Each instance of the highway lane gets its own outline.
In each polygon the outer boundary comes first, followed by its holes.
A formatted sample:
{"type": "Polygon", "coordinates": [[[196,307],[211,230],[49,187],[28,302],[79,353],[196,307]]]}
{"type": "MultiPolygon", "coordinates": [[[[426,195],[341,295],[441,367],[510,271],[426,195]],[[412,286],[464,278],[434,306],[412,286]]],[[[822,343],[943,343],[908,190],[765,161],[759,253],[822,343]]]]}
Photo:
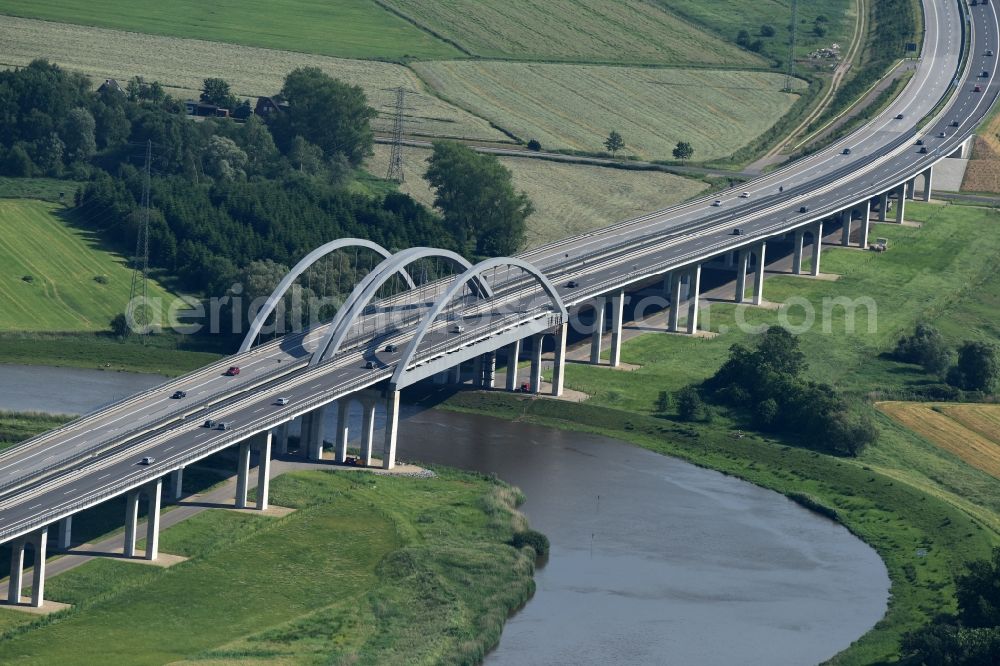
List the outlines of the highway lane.
{"type": "MultiPolygon", "coordinates": [[[[951,76],[941,75],[941,63],[957,63],[959,25],[956,7],[927,3],[928,11],[937,16],[937,22],[929,21],[925,45],[930,49],[903,98],[875,122],[831,150],[806,159],[744,188],[752,194],[749,200],[734,199],[731,209],[751,238],[768,235],[778,227],[809,223],[810,215],[795,216],[800,195],[774,196],[775,183],[789,183],[789,191],[848,165],[857,164],[857,177],[847,182],[839,181],[825,193],[810,192],[811,210],[826,202],[856,200],[860,184],[869,190],[871,182],[890,181],[917,159],[932,161],[937,155],[918,156],[910,145],[873,166],[868,163],[876,145],[911,130],[914,121],[933,107],[951,84],[951,76]],[[743,219],[739,211],[759,207],[763,198],[776,208],[743,219]],[[840,155],[836,149],[850,142],[853,155],[840,155]],[[904,113],[904,121],[895,121],[895,113],[904,113]]],[[[640,239],[672,230],[678,235],[671,242],[641,243],[639,250],[623,251],[598,268],[592,263],[581,276],[581,288],[570,291],[562,284],[559,288],[573,300],[661,272],[665,267],[748,241],[728,235],[733,223],[720,220],[697,233],[682,230],[706,215],[706,199],[653,214],[601,231],[566,240],[523,255],[551,275],[571,275],[578,257],[601,252],[624,238],[640,239]]],[[[157,471],[139,467],[128,457],[156,454],[161,470],[182,456],[207,451],[240,434],[200,429],[196,424],[183,424],[151,438],[113,460],[90,462],[84,470],[67,473],[65,481],[36,496],[46,508],[72,504],[76,498],[106,490],[109,484],[138,479],[157,471]],[[68,499],[60,505],[59,494],[68,499]]],[[[250,432],[254,424],[268,417],[290,417],[310,399],[326,397],[387,377],[386,370],[364,371],[349,352],[322,369],[322,379],[298,384],[298,373],[288,378],[288,391],[295,399],[288,408],[274,412],[273,395],[255,396],[222,411],[240,424],[242,432],[250,432]]],[[[945,131],[950,135],[932,147],[949,147],[981,117],[996,93],[991,75],[986,93],[971,93],[970,77],[953,105],[954,114],[969,114],[969,118],[951,131],[932,127],[929,132],[945,131]]],[[[978,67],[995,73],[995,59],[982,55],[986,48],[996,48],[998,30],[992,7],[973,9],[976,30],[971,73],[978,67]]],[[[182,381],[205,381],[195,389],[229,395],[233,387],[258,376],[255,368],[245,379],[219,378],[203,370],[182,381]]],[[[126,409],[153,424],[164,408],[165,391],[152,392],[126,409]]],[[[27,498],[0,510],[0,527],[22,523],[38,512],[39,504],[27,498]]],[[[307,345],[284,342],[256,348],[263,367],[271,362],[277,365],[274,354],[301,359],[307,345]]],[[[116,425],[122,414],[112,411],[102,417],[110,422],[92,421],[93,425],[116,425]]],[[[440,329],[428,339],[428,348],[450,338],[440,329]]],[[[396,358],[377,352],[381,361],[391,365],[396,358]]],[[[209,394],[188,394],[192,404],[209,394]]],[[[945,126],[952,116],[947,114],[940,124],[945,126]]],[[[421,360],[431,353],[421,348],[421,360]]]]}

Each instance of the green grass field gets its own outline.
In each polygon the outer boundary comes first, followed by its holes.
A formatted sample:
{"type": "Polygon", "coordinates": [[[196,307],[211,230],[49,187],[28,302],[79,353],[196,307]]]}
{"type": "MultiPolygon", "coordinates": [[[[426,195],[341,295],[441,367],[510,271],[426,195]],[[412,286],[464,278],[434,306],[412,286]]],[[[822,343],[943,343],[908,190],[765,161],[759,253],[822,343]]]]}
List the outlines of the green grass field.
{"type": "MultiPolygon", "coordinates": [[[[130,294],[131,272],[124,259],[99,248],[95,237],[68,224],[59,217],[65,210],[54,204],[28,200],[0,200],[0,303],[0,331],[107,331],[111,318],[125,310],[130,294]]],[[[173,296],[152,280],[149,286],[149,296],[161,298],[169,304],[173,296]]]]}
{"type": "Polygon", "coordinates": [[[75,604],[70,612],[11,630],[16,612],[0,612],[0,662],[47,664],[119,663],[158,664],[190,659],[203,663],[317,663],[430,664],[478,661],[497,638],[507,614],[533,592],[531,559],[505,544],[522,518],[511,511],[516,494],[510,488],[469,474],[440,470],[437,479],[413,479],[319,472],[285,474],[273,483],[273,502],[298,509],[282,520],[210,510],[163,532],[160,544],[165,552],[182,553],[192,558],[168,570],[111,560],[94,561],[48,581],[47,597],[75,604]]]}
{"type": "MultiPolygon", "coordinates": [[[[484,120],[428,94],[416,74],[402,65],[386,62],[356,60],[164,36],[125,32],[116,30],[4,16],[0,24],[0,65],[23,66],[38,58],[45,58],[68,69],[86,74],[97,83],[107,78],[115,78],[123,83],[135,76],[159,81],[173,97],[197,98],[204,79],[210,77],[224,78],[239,97],[271,96],[279,91],[287,74],[297,67],[315,66],[334,77],[363,88],[372,107],[384,112],[392,99],[387,89],[401,86],[425,94],[408,98],[410,130],[431,135],[494,141],[510,141],[507,137],[484,120]]],[[[374,120],[374,127],[385,129],[390,121],[384,117],[374,120]]]]}
{"type": "Polygon", "coordinates": [[[0,13],[57,22],[96,26],[134,32],[216,41],[350,58],[399,60],[405,58],[440,58],[461,56],[458,50],[381,7],[370,0],[339,0],[333,3],[320,0],[286,0],[276,3],[265,0],[217,0],[209,4],[193,0],[174,0],[165,3],[152,0],[95,0],[85,3],[69,0],[0,0],[0,13]]]}
{"type": "MultiPolygon", "coordinates": [[[[693,197],[709,187],[703,182],[656,171],[633,171],[576,164],[567,164],[527,158],[499,157],[500,162],[512,172],[515,188],[528,194],[536,210],[528,220],[527,247],[534,247],[574,234],[581,233],[649,212],[693,197]]],[[[423,177],[431,151],[427,149],[404,147],[403,152],[406,179],[398,188],[428,206],[433,204],[434,194],[423,177]]],[[[376,145],[374,155],[365,165],[374,174],[384,175],[388,165],[390,149],[385,145],[376,145]]]]}
{"type": "MultiPolygon", "coordinates": [[[[413,64],[416,72],[444,98],[487,119],[524,140],[538,139],[545,149],[591,152],[604,152],[603,143],[611,130],[619,131],[627,146],[618,155],[632,155],[645,159],[673,160],[671,152],[678,141],[687,141],[695,148],[694,162],[725,158],[760,135],[789,110],[799,96],[782,92],[784,77],[780,74],[699,69],[656,69],[652,68],[498,62],[442,61],[413,64]]],[[[796,87],[804,87],[804,82],[795,80],[796,87]]]]}
{"type": "Polygon", "coordinates": [[[75,194],[81,183],[75,181],[50,178],[18,178],[0,177],[0,198],[27,199],[35,199],[61,203],[71,204],[75,194]]]}
{"type": "Polygon", "coordinates": [[[601,0],[551,0],[541,3],[530,0],[508,0],[504,2],[478,2],[474,0],[454,0],[447,2],[432,0],[384,0],[390,5],[422,26],[455,42],[468,52],[480,57],[525,60],[589,62],[617,62],[651,64],[696,64],[738,66],[761,66],[767,64],[761,58],[699,28],[651,3],[640,0],[622,0],[612,3],[601,0]]]}

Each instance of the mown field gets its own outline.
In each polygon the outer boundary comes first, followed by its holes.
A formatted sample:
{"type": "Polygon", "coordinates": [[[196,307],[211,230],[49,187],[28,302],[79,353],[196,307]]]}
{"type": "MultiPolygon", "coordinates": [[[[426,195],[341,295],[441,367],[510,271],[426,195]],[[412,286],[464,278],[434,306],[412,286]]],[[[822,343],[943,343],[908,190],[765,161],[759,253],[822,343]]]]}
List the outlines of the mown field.
{"type": "Polygon", "coordinates": [[[678,141],[687,141],[695,148],[694,160],[698,162],[726,157],[770,128],[795,103],[798,95],[781,92],[785,78],[780,74],[692,69],[667,69],[559,64],[443,61],[414,64],[414,69],[441,96],[511,132],[523,140],[538,139],[545,149],[593,152],[604,152],[603,142],[612,129],[621,133],[627,147],[619,153],[647,159],[673,159],[671,154],[678,141]]]}
{"type": "MultiPolygon", "coordinates": [[[[537,211],[528,219],[527,247],[535,247],[570,235],[595,229],[694,197],[708,187],[704,182],[655,171],[630,171],[584,165],[565,164],[530,158],[500,157],[500,162],[512,172],[515,187],[528,194],[537,211]]],[[[430,207],[435,196],[423,176],[431,151],[427,149],[403,147],[405,180],[399,188],[430,207]]],[[[366,168],[375,174],[385,176],[390,152],[388,145],[376,145],[374,156],[367,161],[366,168]]]]}
{"type": "Polygon", "coordinates": [[[0,13],[16,16],[160,35],[184,37],[351,58],[383,59],[459,57],[458,50],[381,7],[370,0],[339,0],[335,2],[320,0],[283,0],[279,3],[263,0],[216,0],[209,4],[196,0],[173,0],[166,2],[151,0],[94,0],[84,3],[74,0],[0,0],[0,13]]]}
{"type": "MultiPolygon", "coordinates": [[[[32,664],[76,664],[105,663],[160,664],[192,659],[202,664],[307,663],[435,664],[477,662],[497,638],[507,614],[533,592],[531,558],[506,544],[521,517],[511,513],[515,492],[508,487],[467,474],[442,470],[437,479],[408,479],[322,472],[304,472],[282,475],[272,484],[273,502],[298,509],[282,519],[207,511],[163,532],[160,548],[192,558],[168,570],[112,560],[94,561],[48,581],[47,598],[75,604],[70,612],[24,625],[0,638],[0,662],[32,664]]],[[[2,610],[2,620],[17,612],[2,610]]]]}
{"type": "MultiPolygon", "coordinates": [[[[125,310],[130,295],[131,273],[125,258],[102,250],[94,236],[71,226],[59,218],[61,207],[50,203],[28,200],[0,200],[0,303],[0,331],[91,331],[108,330],[111,318],[125,310]]],[[[152,279],[149,284],[148,296],[162,299],[168,305],[174,297],[152,279]]]]}
{"type": "Polygon", "coordinates": [[[1000,405],[968,404],[961,405],[902,402],[882,402],[877,405],[879,409],[907,428],[961,459],[970,465],[1000,479],[1000,405]]]}
{"type": "MultiPolygon", "coordinates": [[[[756,0],[736,3],[706,2],[702,0],[653,0],[655,4],[703,28],[710,33],[716,33],[733,42],[740,30],[747,30],[753,40],[761,39],[764,53],[782,62],[787,61],[790,18],[790,3],[785,0],[756,0]],[[768,37],[760,34],[760,29],[765,23],[775,27],[775,36],[768,37]]],[[[798,30],[796,36],[796,57],[802,58],[818,48],[837,43],[846,51],[852,35],[857,14],[857,2],[853,0],[800,0],[797,4],[798,30]],[[820,21],[826,33],[819,37],[815,31],[817,17],[824,17],[827,21],[820,21]]]]}
{"type": "MultiPolygon", "coordinates": [[[[286,74],[297,67],[315,66],[335,77],[364,89],[371,105],[381,111],[394,101],[393,94],[383,89],[401,86],[414,91],[425,90],[416,74],[405,67],[390,63],[333,58],[190,39],[145,35],[120,31],[10,17],[4,17],[0,24],[0,65],[12,66],[25,65],[35,58],[46,58],[68,69],[83,72],[99,82],[114,77],[124,84],[133,76],[160,81],[172,95],[182,98],[197,97],[204,78],[219,77],[229,82],[235,94],[244,97],[271,95],[279,92],[286,74]]],[[[482,119],[426,93],[407,98],[410,133],[496,141],[510,140],[482,119]]],[[[376,128],[386,128],[389,121],[383,118],[375,122],[376,128]]]]}
{"type": "Polygon", "coordinates": [[[617,62],[651,64],[694,64],[759,67],[767,64],[764,60],[687,22],[651,3],[640,0],[622,0],[612,3],[601,0],[552,0],[542,3],[531,0],[508,0],[504,2],[479,2],[475,0],[385,0],[386,3],[415,22],[461,46],[464,50],[478,57],[591,62],[617,62]]]}

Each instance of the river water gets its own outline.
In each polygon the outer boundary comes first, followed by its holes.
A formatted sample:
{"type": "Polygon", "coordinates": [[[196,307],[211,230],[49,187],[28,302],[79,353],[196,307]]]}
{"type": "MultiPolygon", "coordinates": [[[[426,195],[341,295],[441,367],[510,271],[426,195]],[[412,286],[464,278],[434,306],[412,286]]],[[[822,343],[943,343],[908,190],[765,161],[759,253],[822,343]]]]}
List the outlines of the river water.
{"type": "MultiPolygon", "coordinates": [[[[875,552],[838,525],[805,510],[774,492],[612,439],[463,414],[424,410],[411,406],[403,407],[398,457],[492,473],[522,488],[528,499],[522,508],[533,527],[549,535],[552,545],[549,562],[536,572],[537,595],[507,622],[498,648],[487,659],[487,664],[814,664],[832,656],[868,630],[885,613],[889,586],[886,570],[875,552]]],[[[157,383],[160,378],[94,371],[0,366],[0,408],[60,412],[85,411],[117,396],[157,383]],[[75,382],[83,379],[89,388],[82,393],[75,382]]]]}

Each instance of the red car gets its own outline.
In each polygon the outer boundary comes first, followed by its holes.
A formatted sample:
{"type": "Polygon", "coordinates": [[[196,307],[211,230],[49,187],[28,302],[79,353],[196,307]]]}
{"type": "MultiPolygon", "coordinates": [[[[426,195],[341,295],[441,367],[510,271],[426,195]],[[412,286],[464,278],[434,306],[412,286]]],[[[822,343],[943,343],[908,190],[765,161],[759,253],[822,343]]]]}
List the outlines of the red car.
{"type": "Polygon", "coordinates": [[[975,85],[973,92],[982,92],[982,87],[979,85],[975,85]]]}
{"type": "Polygon", "coordinates": [[[231,366],[225,373],[226,376],[237,376],[240,372],[240,368],[237,366],[231,366]]]}

